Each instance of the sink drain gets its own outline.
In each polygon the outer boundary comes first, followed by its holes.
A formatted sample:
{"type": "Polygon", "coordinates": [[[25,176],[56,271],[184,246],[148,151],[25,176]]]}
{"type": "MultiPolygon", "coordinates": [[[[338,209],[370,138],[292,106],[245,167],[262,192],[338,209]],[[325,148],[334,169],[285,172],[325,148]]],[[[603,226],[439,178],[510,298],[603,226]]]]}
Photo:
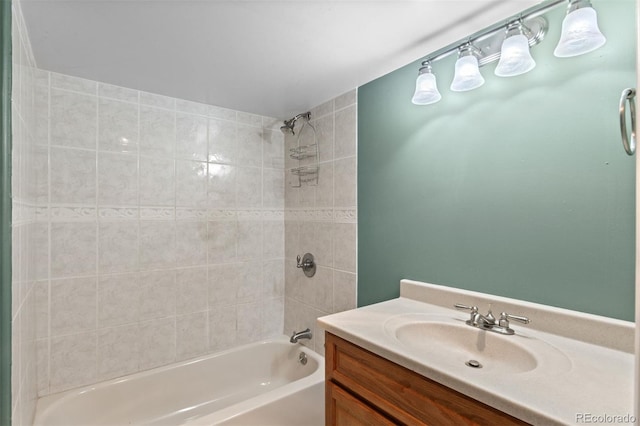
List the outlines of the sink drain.
{"type": "Polygon", "coordinates": [[[473,368],[481,368],[483,367],[481,363],[478,361],[473,359],[466,362],[465,361],[465,365],[466,365],[473,368]]]}

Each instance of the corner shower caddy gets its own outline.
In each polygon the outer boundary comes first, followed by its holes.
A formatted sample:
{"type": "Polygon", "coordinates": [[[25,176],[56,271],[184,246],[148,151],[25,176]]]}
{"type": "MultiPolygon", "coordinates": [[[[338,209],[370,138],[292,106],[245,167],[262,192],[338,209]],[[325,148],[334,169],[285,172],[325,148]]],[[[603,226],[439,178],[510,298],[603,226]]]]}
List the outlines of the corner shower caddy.
{"type": "Polygon", "coordinates": [[[310,122],[310,112],[305,113],[300,114],[289,120],[285,121],[285,125],[281,127],[282,131],[287,133],[296,134],[294,130],[295,122],[300,118],[304,119],[303,123],[299,131],[297,132],[296,147],[290,149],[290,158],[298,161],[297,167],[291,168],[290,173],[298,178],[291,181],[291,187],[301,187],[303,183],[314,186],[318,185],[319,167],[319,154],[317,137],[317,133],[314,126],[310,122]],[[313,142],[305,145],[300,145],[308,131],[313,131],[313,142]],[[310,161],[303,161],[309,159],[310,161]]]}

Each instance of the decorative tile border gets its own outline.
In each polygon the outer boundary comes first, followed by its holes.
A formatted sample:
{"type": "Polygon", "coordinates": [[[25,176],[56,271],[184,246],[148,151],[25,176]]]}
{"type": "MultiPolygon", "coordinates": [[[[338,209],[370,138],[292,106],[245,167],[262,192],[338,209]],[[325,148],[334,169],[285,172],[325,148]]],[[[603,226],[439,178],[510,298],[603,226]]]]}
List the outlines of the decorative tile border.
{"type": "Polygon", "coordinates": [[[149,220],[170,220],[175,219],[175,209],[172,207],[140,207],[140,219],[149,220]]]}
{"type": "Polygon", "coordinates": [[[97,216],[97,210],[95,207],[79,206],[52,206],[49,208],[50,218],[51,221],[85,221],[96,220],[97,216]]]}
{"type": "Polygon", "coordinates": [[[176,220],[206,220],[208,216],[208,212],[207,209],[201,209],[193,208],[195,209],[185,208],[176,208],[176,220]]]}
{"type": "MultiPolygon", "coordinates": [[[[255,221],[259,220],[272,221],[283,221],[286,215],[283,209],[244,209],[240,210],[230,209],[183,208],[143,206],[139,208],[135,207],[105,206],[98,208],[91,206],[60,206],[44,207],[26,206],[22,205],[19,209],[14,209],[14,216],[21,217],[31,217],[33,221],[45,221],[50,220],[54,221],[123,220],[167,220],[190,221],[255,221]]],[[[318,220],[332,221],[332,209],[314,210],[295,212],[297,220],[318,220]]]]}
{"type": "Polygon", "coordinates": [[[139,215],[138,209],[133,207],[101,207],[98,211],[98,215],[99,219],[105,219],[109,220],[116,219],[133,220],[138,219],[139,215]]]}
{"type": "Polygon", "coordinates": [[[334,221],[342,223],[357,223],[357,209],[334,209],[334,221]]]}
{"type": "Polygon", "coordinates": [[[285,212],[285,220],[300,221],[338,222],[341,223],[357,223],[357,209],[287,209],[285,212]]]}

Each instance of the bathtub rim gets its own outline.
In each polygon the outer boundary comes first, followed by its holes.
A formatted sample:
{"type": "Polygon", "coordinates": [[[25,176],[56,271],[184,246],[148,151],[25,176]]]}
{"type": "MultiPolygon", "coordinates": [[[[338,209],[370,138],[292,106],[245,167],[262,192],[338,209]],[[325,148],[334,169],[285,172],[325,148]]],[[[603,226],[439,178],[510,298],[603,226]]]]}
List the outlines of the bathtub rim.
{"type": "Polygon", "coordinates": [[[300,343],[290,344],[288,336],[280,335],[216,352],[134,373],[110,379],[93,384],[67,390],[41,397],[37,400],[33,426],[41,426],[42,424],[40,420],[48,411],[74,397],[115,384],[153,375],[210,359],[272,343],[285,344],[298,349],[317,362],[317,369],[310,374],[285,385],[236,403],[201,417],[182,423],[186,425],[192,425],[215,424],[247,412],[321,382],[325,379],[324,368],[325,370],[324,357],[300,343]]]}

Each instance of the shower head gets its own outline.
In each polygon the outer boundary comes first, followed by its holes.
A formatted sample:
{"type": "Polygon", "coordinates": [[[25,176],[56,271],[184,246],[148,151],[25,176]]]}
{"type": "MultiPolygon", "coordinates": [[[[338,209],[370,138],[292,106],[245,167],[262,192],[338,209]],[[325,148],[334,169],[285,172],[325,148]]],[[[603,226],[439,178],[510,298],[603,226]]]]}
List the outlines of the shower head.
{"type": "Polygon", "coordinates": [[[280,127],[280,130],[285,134],[290,134],[295,135],[294,129],[296,121],[301,118],[305,118],[308,122],[310,119],[311,114],[310,112],[306,112],[306,113],[299,114],[292,118],[284,121],[284,125],[280,127]]]}
{"type": "Polygon", "coordinates": [[[281,126],[280,129],[284,135],[289,134],[295,135],[294,128],[294,124],[290,119],[289,121],[285,121],[285,125],[281,126]]]}

